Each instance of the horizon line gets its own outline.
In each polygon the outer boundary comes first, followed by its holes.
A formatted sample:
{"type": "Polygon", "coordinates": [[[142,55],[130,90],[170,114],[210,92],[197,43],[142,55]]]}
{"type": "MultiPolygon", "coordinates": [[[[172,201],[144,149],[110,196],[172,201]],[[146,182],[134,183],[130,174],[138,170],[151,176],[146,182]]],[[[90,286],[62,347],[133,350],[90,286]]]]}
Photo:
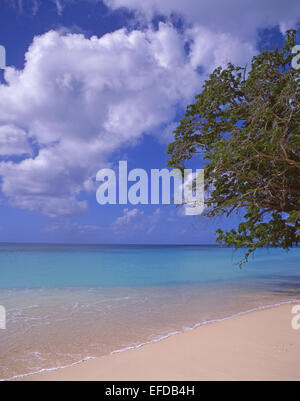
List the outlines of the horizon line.
{"type": "Polygon", "coordinates": [[[195,244],[189,243],[185,244],[179,243],[142,243],[86,243],[64,242],[44,242],[20,241],[14,242],[4,241],[0,241],[0,245],[56,245],[67,245],[90,246],[211,246],[226,247],[223,245],[215,243],[207,244],[203,243],[195,244]]]}

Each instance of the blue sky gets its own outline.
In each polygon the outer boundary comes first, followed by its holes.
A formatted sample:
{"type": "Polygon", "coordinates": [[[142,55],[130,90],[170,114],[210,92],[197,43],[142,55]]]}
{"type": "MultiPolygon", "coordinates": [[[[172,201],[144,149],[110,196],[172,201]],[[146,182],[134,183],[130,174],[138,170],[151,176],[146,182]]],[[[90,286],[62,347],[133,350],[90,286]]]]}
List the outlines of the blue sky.
{"type": "MultiPolygon", "coordinates": [[[[0,72],[0,241],[11,242],[140,243],[214,243],[216,227],[232,227],[240,218],[209,220],[184,216],[181,209],[171,206],[99,206],[96,201],[97,184],[94,179],[99,169],[109,167],[116,168],[118,160],[128,160],[129,169],[143,168],[149,171],[153,168],[166,168],[168,157],[166,151],[172,133],[186,106],[200,90],[203,82],[214,68],[230,61],[244,66],[261,49],[269,49],[282,45],[285,29],[299,27],[300,11],[298,0],[290,0],[287,4],[279,0],[243,1],[197,0],[0,0],[0,42],[7,50],[7,70],[0,72]]],[[[194,160],[193,167],[202,168],[201,160],[194,160]]]]}

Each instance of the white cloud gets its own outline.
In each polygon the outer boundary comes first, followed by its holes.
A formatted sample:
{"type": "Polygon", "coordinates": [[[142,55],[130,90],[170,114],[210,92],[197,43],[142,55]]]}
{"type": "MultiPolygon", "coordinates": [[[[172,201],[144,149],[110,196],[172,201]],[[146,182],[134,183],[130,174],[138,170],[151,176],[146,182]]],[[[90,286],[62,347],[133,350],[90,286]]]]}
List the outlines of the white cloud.
{"type": "Polygon", "coordinates": [[[204,73],[208,74],[220,65],[225,66],[230,62],[243,66],[256,52],[255,46],[248,42],[241,41],[238,37],[234,37],[232,34],[226,33],[218,33],[211,31],[204,27],[197,26],[188,30],[187,33],[191,39],[191,65],[195,68],[202,65],[204,73]]]}
{"type": "Polygon", "coordinates": [[[112,225],[111,227],[112,231],[116,234],[124,234],[128,237],[130,233],[133,233],[139,230],[143,229],[143,223],[142,219],[144,215],[144,212],[139,210],[140,209],[134,209],[130,210],[127,208],[123,210],[123,215],[116,220],[112,225]]]}
{"type": "Polygon", "coordinates": [[[124,7],[142,14],[150,20],[155,14],[161,14],[167,16],[177,14],[184,17],[187,22],[197,26],[205,27],[215,33],[229,33],[243,40],[253,40],[257,35],[257,29],[275,26],[288,23],[294,26],[300,19],[300,13],[299,0],[290,0],[287,2],[280,0],[243,0],[241,1],[233,0],[147,0],[104,0],[107,5],[113,9],[124,7]]]}
{"type": "MultiPolygon", "coordinates": [[[[77,197],[83,189],[91,188],[92,179],[100,167],[106,165],[110,155],[122,145],[134,144],[141,135],[171,121],[175,116],[178,105],[184,106],[191,98],[200,83],[200,78],[191,65],[183,50],[186,41],[169,24],[161,24],[159,31],[134,31],[130,33],[123,29],[99,38],[86,39],[83,35],[65,34],[52,31],[35,38],[26,55],[25,70],[19,71],[9,66],[5,73],[6,85],[0,85],[0,127],[21,126],[25,130],[16,143],[15,152],[20,153],[21,144],[26,147],[25,134],[35,142],[39,149],[38,155],[24,160],[19,163],[0,162],[0,173],[3,179],[2,190],[13,205],[32,210],[37,210],[51,217],[81,212],[86,209],[85,203],[77,201],[77,197]]],[[[14,153],[10,146],[8,154],[14,153]]]]}
{"type": "MultiPolygon", "coordinates": [[[[282,28],[300,19],[299,1],[290,0],[288,8],[282,1],[242,1],[204,0],[200,2],[193,0],[105,0],[112,9],[124,6],[142,13],[150,19],[157,12],[170,16],[173,12],[181,14],[189,24],[180,34],[170,23],[161,23],[157,29],[151,28],[129,32],[125,28],[99,38],[95,37],[88,39],[82,35],[51,31],[35,38],[26,55],[25,67],[21,72],[11,67],[5,71],[6,84],[0,85],[0,156],[27,155],[21,162],[4,161],[0,162],[0,174],[2,178],[2,191],[12,205],[40,212],[52,217],[82,213],[87,209],[87,203],[78,200],[82,191],[93,191],[96,172],[110,162],[111,155],[122,146],[134,145],[145,132],[159,135],[161,141],[166,140],[173,129],[178,109],[186,106],[200,89],[202,82],[213,68],[230,60],[234,63],[245,65],[256,52],[255,47],[258,28],[278,25],[282,28]],[[35,154],[31,148],[31,143],[35,143],[35,154]],[[5,134],[9,128],[11,135],[5,134]],[[190,53],[186,50],[189,43],[190,53]]],[[[65,3],[55,0],[59,11],[65,3]]]]}
{"type": "Polygon", "coordinates": [[[123,212],[123,216],[119,217],[115,222],[113,226],[118,227],[131,224],[134,220],[138,219],[145,214],[143,213],[145,212],[138,210],[140,209],[135,209],[129,210],[127,207],[123,212]]]}
{"type": "Polygon", "coordinates": [[[127,208],[123,210],[123,215],[116,220],[112,225],[112,229],[115,233],[128,235],[137,231],[143,231],[144,234],[151,234],[157,227],[159,223],[163,213],[161,209],[157,208],[153,213],[147,214],[140,210],[136,208],[131,210],[127,208]]]}

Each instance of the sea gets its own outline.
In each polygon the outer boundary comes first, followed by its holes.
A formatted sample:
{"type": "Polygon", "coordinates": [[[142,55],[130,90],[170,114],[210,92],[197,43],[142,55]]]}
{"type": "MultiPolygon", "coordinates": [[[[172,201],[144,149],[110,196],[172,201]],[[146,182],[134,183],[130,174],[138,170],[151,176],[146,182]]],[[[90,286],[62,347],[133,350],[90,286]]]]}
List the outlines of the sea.
{"type": "Polygon", "coordinates": [[[6,329],[0,329],[0,380],[9,380],[48,370],[62,369],[87,360],[139,347],[204,325],[254,311],[300,300],[300,248],[285,251],[280,249],[259,249],[241,269],[238,263],[243,257],[245,250],[236,251],[232,249],[213,246],[180,246],[90,245],[0,244],[0,305],[6,309],[6,329]]]}

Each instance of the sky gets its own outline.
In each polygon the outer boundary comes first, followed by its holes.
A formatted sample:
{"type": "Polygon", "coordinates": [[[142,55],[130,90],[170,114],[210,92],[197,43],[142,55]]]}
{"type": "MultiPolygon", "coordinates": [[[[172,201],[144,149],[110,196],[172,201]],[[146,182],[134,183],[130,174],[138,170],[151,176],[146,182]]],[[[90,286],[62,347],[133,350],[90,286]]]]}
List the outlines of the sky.
{"type": "MultiPolygon", "coordinates": [[[[202,216],[195,217],[185,216],[182,208],[159,205],[99,205],[96,200],[97,183],[95,178],[99,170],[105,168],[117,169],[119,160],[126,160],[130,169],[142,168],[147,171],[166,168],[168,159],[167,146],[172,140],[172,133],[183,116],[186,106],[191,103],[210,73],[218,66],[225,66],[229,61],[244,67],[258,51],[282,46],[286,29],[299,28],[300,18],[299,0],[180,0],[0,0],[0,45],[5,47],[7,55],[5,71],[0,71],[0,242],[114,243],[159,244],[215,244],[215,232],[218,227],[231,228],[240,220],[240,216],[210,220],[202,216]]],[[[193,162],[193,168],[203,168],[200,158],[193,162]]]]}

